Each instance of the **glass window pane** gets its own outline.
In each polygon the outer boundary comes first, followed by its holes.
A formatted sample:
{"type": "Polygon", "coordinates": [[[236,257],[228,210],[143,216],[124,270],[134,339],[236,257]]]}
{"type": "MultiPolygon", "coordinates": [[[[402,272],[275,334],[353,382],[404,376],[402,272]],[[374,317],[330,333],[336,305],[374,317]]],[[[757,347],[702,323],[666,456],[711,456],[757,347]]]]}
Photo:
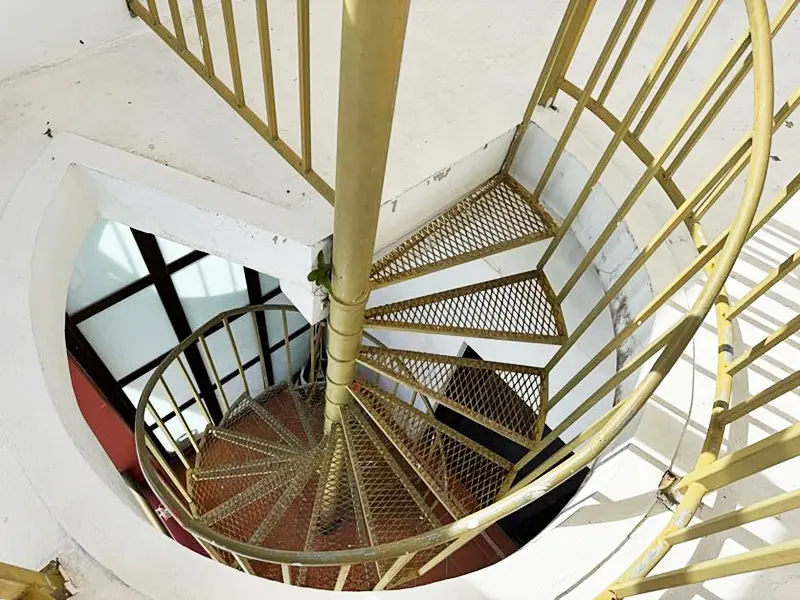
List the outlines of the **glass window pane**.
{"type": "Polygon", "coordinates": [[[71,314],[79,310],[136,280],[149,274],[129,228],[120,224],[103,220],[96,223],[84,242],[72,273],[67,298],[67,312],[71,314]]]}
{"type": "MultiPolygon", "coordinates": [[[[261,370],[260,363],[258,363],[245,370],[245,374],[250,392],[252,398],[256,398],[265,389],[261,370]]],[[[246,391],[241,376],[237,373],[235,377],[223,385],[224,392],[232,405],[241,397],[241,395],[246,391]]]]}
{"type": "MultiPolygon", "coordinates": [[[[224,327],[206,337],[206,344],[220,379],[239,369],[228,334],[224,327]]],[[[258,345],[256,333],[251,315],[246,314],[230,323],[241,361],[243,365],[258,355],[258,345]]],[[[201,346],[200,352],[207,366],[209,374],[213,377],[207,355],[201,346]]]]}
{"type": "Polygon", "coordinates": [[[174,347],[178,341],[162,304],[152,285],[77,325],[115,378],[119,379],[144,364],[174,347]]]}
{"type": "MultiPolygon", "coordinates": [[[[193,399],[194,395],[177,364],[171,364],[164,374],[164,378],[179,407],[193,399]]],[[[159,416],[163,418],[173,412],[173,408],[164,388],[160,383],[153,388],[149,400],[159,416]]],[[[182,411],[185,419],[191,430],[197,433],[204,431],[208,423],[204,411],[196,403],[182,411]]],[[[136,407],[139,403],[143,389],[152,375],[153,370],[122,388],[136,407]]],[[[179,419],[173,417],[166,422],[168,430],[178,439],[186,437],[185,431],[179,419]]],[[[152,417],[146,416],[145,422],[152,425],[155,421],[152,417]]],[[[191,381],[195,381],[191,371],[189,371],[191,381]]],[[[163,438],[162,443],[166,442],[166,438],[163,438]]]]}
{"type": "MultiPolygon", "coordinates": [[[[310,331],[304,333],[291,341],[289,346],[291,355],[292,377],[299,373],[300,370],[310,358],[310,331]]],[[[284,347],[273,352],[271,356],[274,378],[275,382],[286,381],[288,374],[287,368],[288,358],[284,347]]]]}
{"type": "MultiPolygon", "coordinates": [[[[193,392],[187,383],[177,364],[173,362],[165,371],[164,378],[169,388],[179,405],[184,403],[193,398],[193,392]]],[[[142,391],[155,369],[153,369],[124,387],[123,390],[130,399],[134,406],[138,406],[142,391]]],[[[161,416],[168,414],[172,409],[165,391],[161,384],[157,384],[153,389],[150,396],[151,402],[161,416]]],[[[196,382],[193,375],[189,369],[189,376],[196,387],[196,382]]]]}
{"type": "Polygon", "coordinates": [[[265,274],[259,273],[260,286],[262,295],[266,294],[280,287],[279,280],[275,278],[265,274]]]}
{"type": "MultiPolygon", "coordinates": [[[[270,347],[284,339],[284,335],[282,315],[282,311],[278,310],[264,310],[269,343],[270,347]]],[[[297,310],[286,311],[288,335],[290,335],[308,323],[305,319],[297,310]]],[[[283,293],[280,294],[265,304],[270,305],[277,304],[280,305],[293,305],[283,293]]]]}
{"type": "Polygon", "coordinates": [[[194,249],[172,241],[156,237],[159,248],[166,263],[168,264],[188,254],[194,249]]]}
{"type": "Polygon", "coordinates": [[[249,304],[243,268],[240,266],[215,256],[207,256],[174,274],[172,279],[192,329],[195,329],[222,311],[249,304]]]}

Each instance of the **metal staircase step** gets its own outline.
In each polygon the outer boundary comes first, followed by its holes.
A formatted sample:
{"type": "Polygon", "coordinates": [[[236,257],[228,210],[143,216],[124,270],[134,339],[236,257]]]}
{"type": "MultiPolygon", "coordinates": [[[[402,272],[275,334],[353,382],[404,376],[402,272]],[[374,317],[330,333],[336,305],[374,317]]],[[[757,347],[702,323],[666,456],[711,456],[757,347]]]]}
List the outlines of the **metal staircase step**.
{"type": "MultiPolygon", "coordinates": [[[[368,533],[351,459],[347,449],[342,423],[335,423],[331,429],[325,457],[321,466],[312,513],[304,546],[306,552],[317,552],[352,547],[368,548],[373,543],[368,533]]],[[[346,577],[346,582],[341,589],[348,591],[371,590],[380,579],[375,563],[364,563],[351,566],[346,577]]],[[[339,569],[321,568],[300,568],[296,585],[329,590],[336,588],[339,573],[339,569]]]]}
{"type": "Polygon", "coordinates": [[[517,182],[510,175],[498,174],[486,181],[453,206],[424,226],[408,239],[377,261],[371,269],[370,280],[374,288],[382,287],[552,237],[555,233],[555,223],[542,206],[517,182]]]}
{"type": "Polygon", "coordinates": [[[294,387],[289,389],[292,396],[294,407],[300,421],[306,442],[310,445],[314,445],[319,441],[319,437],[314,430],[307,406],[307,399],[302,396],[294,387]]]}
{"type": "Polygon", "coordinates": [[[361,364],[410,388],[489,429],[528,448],[533,448],[540,437],[543,423],[539,423],[540,410],[547,397],[544,373],[540,368],[419,352],[365,346],[361,350],[357,360],[361,364]]]}
{"type": "MultiPolygon", "coordinates": [[[[265,407],[261,398],[254,399],[247,397],[244,401],[244,405],[251,410],[278,435],[281,440],[286,444],[300,450],[306,447],[297,436],[292,433],[288,427],[265,407]]],[[[271,391],[267,389],[267,394],[271,391]]]]}
{"type": "Polygon", "coordinates": [[[256,476],[265,476],[274,472],[279,466],[292,461],[295,455],[288,452],[281,455],[277,453],[269,458],[265,458],[216,467],[200,468],[194,469],[190,471],[190,478],[195,482],[227,479],[244,478],[256,476]]]}
{"type": "MultiPolygon", "coordinates": [[[[387,442],[373,427],[372,423],[358,404],[352,404],[342,408],[342,426],[352,477],[354,507],[362,512],[366,535],[370,546],[400,540],[438,527],[442,524],[429,505],[425,501],[407,472],[403,469],[387,446],[387,442]]],[[[416,570],[433,555],[430,550],[417,553],[412,562],[406,565],[392,582],[397,585],[416,576],[416,570]]],[[[382,579],[395,561],[389,560],[376,563],[378,577],[382,579]]]]}
{"type": "Polygon", "coordinates": [[[245,532],[247,527],[237,522],[223,524],[239,511],[260,500],[266,505],[272,505],[282,492],[285,487],[294,479],[296,459],[288,463],[281,464],[279,468],[266,475],[259,477],[257,481],[242,491],[230,497],[212,509],[203,513],[200,518],[207,526],[214,526],[215,530],[226,533],[237,539],[246,539],[245,532]]]}
{"type": "MultiPolygon", "coordinates": [[[[310,511],[303,510],[303,504],[311,505],[311,496],[302,494],[313,478],[312,488],[316,485],[324,458],[327,443],[323,443],[308,452],[302,460],[295,463],[295,474],[293,480],[288,484],[249,538],[248,543],[259,545],[266,542],[276,525],[281,521],[281,528],[286,527],[296,530],[308,529],[310,525],[310,511]]],[[[274,539],[269,539],[267,545],[280,547],[280,543],[276,544],[274,539]]]]}
{"type": "Polygon", "coordinates": [[[512,463],[435,419],[433,415],[415,408],[396,396],[363,381],[359,381],[350,388],[353,395],[364,410],[435,495],[438,500],[454,518],[460,518],[489,505],[494,501],[501,488],[505,476],[513,467],[512,463]]]}
{"type": "MultiPolygon", "coordinates": [[[[217,427],[209,430],[208,435],[212,437],[242,449],[264,456],[274,456],[278,457],[288,454],[297,454],[300,450],[294,446],[289,446],[279,442],[273,442],[248,434],[217,427]]],[[[241,459],[240,454],[236,458],[241,459]]],[[[201,456],[203,450],[201,445],[201,456]]]]}
{"type": "Polygon", "coordinates": [[[461,335],[473,337],[551,344],[563,344],[567,338],[563,316],[552,289],[543,273],[535,270],[480,283],[368,309],[365,315],[365,327],[461,335]]]}

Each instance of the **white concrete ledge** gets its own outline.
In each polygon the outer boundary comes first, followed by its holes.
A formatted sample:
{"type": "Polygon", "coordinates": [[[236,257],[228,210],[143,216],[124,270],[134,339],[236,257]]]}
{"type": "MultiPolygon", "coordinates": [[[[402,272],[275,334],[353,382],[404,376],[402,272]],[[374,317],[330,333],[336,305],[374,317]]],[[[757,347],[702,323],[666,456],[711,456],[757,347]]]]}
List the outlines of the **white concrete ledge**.
{"type": "MultiPolygon", "coordinates": [[[[258,199],[236,197],[237,203],[219,189],[202,194],[206,182],[189,182],[171,189],[152,172],[167,168],[111,150],[114,160],[93,162],[85,158],[101,146],[71,137],[55,140],[24,180],[7,205],[0,224],[0,257],[6,290],[0,305],[0,330],[7,341],[0,356],[0,376],[10,383],[0,402],[0,414],[22,468],[57,523],[88,555],[134,590],[156,599],[289,598],[332,597],[332,593],[289,586],[248,576],[204,559],[155,532],[135,511],[115,470],[80,415],[69,380],[63,334],[63,307],[72,266],[88,229],[97,218],[111,217],[161,234],[172,232],[176,241],[206,248],[240,263],[260,258],[254,249],[269,246],[257,231],[265,208],[258,199]],[[206,217],[206,225],[193,227],[177,217],[176,193],[196,190],[202,199],[187,203],[186,221],[206,217]],[[125,180],[154,190],[152,201],[138,205],[125,180]],[[136,168],[121,176],[115,161],[126,163],[130,158],[136,168]],[[228,220],[217,228],[207,224],[221,218],[228,220]],[[248,240],[236,224],[255,236],[248,240]],[[219,207],[214,198],[226,200],[219,207]]],[[[566,511],[539,538],[503,562],[473,574],[413,590],[392,592],[393,596],[421,598],[530,598],[530,564],[548,576],[536,581],[540,598],[551,598],[594,570],[639,524],[653,503],[652,492],[664,467],[643,442],[654,421],[645,412],[598,462],[592,475],[566,511]],[[579,543],[585,552],[566,566],[554,549],[571,547],[579,543]]],[[[308,224],[276,209],[269,227],[283,235],[308,224]]],[[[594,588],[607,582],[604,572],[587,580],[594,588]]],[[[498,272],[485,261],[478,261],[490,271],[498,272]]],[[[692,397],[684,387],[679,398],[692,397]]]]}

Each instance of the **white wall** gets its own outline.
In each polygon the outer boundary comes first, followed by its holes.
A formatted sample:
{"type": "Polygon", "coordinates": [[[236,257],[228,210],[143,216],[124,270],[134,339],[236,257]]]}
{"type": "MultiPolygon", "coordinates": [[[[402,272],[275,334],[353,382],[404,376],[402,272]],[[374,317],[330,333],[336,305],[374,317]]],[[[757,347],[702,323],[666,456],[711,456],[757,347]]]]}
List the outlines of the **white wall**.
{"type": "MultiPolygon", "coordinates": [[[[250,200],[310,211],[299,222],[303,229],[330,222],[330,208],[148,31],[137,21],[129,21],[122,4],[86,0],[74,6],[47,0],[3,1],[0,64],[0,87],[0,220],[4,286],[0,322],[8,347],[0,357],[3,378],[15,384],[0,400],[0,414],[18,464],[57,523],[104,567],[153,598],[308,597],[316,594],[247,577],[194,556],[152,532],[124,500],[104,456],[77,413],[65,370],[61,317],[66,281],[32,285],[30,267],[48,276],[59,263],[67,273],[85,229],[68,227],[81,202],[57,213],[73,252],[37,245],[38,221],[50,208],[53,180],[25,175],[50,145],[44,131],[72,132],[157,161],[250,195],[250,200]],[[114,520],[116,536],[99,527],[98,514],[114,520]],[[101,49],[98,45],[129,32],[137,33],[101,49]],[[12,202],[10,197],[25,177],[24,194],[12,202]],[[34,441],[25,438],[32,427],[40,434],[34,441]],[[75,33],[87,43],[75,49],[75,33]]],[[[482,0],[413,3],[384,198],[389,200],[505,132],[518,121],[545,53],[566,2],[516,3],[511,11],[496,11],[482,0]]],[[[594,491],[605,485],[605,496],[589,489],[543,538],[504,562],[468,577],[413,592],[415,597],[504,598],[529,597],[531,564],[549,577],[537,579],[537,591],[545,599],[562,594],[583,600],[615,578],[669,516],[654,504],[652,490],[664,467],[689,468],[699,448],[712,397],[715,339],[703,329],[675,370],[694,393],[662,388],[633,428],[593,472],[594,491]],[[555,548],[582,547],[582,560],[566,565],[555,548]],[[644,474],[635,487],[618,488],[632,469],[644,474]]],[[[314,35],[315,165],[332,182],[337,20],[327,13],[337,3],[315,2],[314,35]]],[[[644,138],[655,149],[696,95],[697,88],[744,27],[742,3],[723,3],[721,17],[676,85],[675,101],[666,103],[644,138]]],[[[678,174],[682,189],[691,189],[746,128],[752,110],[748,83],[708,134],[708,143],[678,174]]],[[[635,91],[661,43],[656,33],[677,17],[677,3],[659,3],[609,102],[617,113],[635,91]]],[[[785,569],[738,580],[713,593],[727,599],[761,596],[790,597],[796,582],[784,577],[785,569]]],[[[775,142],[766,199],[786,183],[798,163],[796,129],[784,129],[775,142]]],[[[776,95],[780,103],[798,84],[795,22],[777,41],[776,95]]],[[[571,149],[578,161],[589,166],[610,135],[603,126],[580,126],[588,154],[571,149]]],[[[711,214],[709,231],[735,213],[742,185],[738,182],[711,214]]],[[[48,557],[57,529],[44,525],[40,545],[28,546],[30,566],[48,557]]],[[[618,201],[635,175],[616,164],[617,183],[603,179],[603,187],[618,201]]],[[[656,221],[644,213],[628,224],[637,245],[656,221]]],[[[436,209],[420,200],[411,218],[424,220],[458,197],[440,188],[447,201],[436,209]]],[[[549,120],[563,119],[570,102],[559,96],[560,113],[537,111],[535,119],[547,132],[549,120]]],[[[733,491],[727,501],[758,497],[763,480],[733,491]]],[[[581,82],[597,53],[577,56],[573,76],[581,82]]],[[[612,19],[614,10],[596,10],[587,38],[612,19]]],[[[283,84],[281,105],[296,111],[296,88],[283,84]]],[[[9,504],[37,512],[24,487],[9,504]]],[[[790,524],[769,521],[770,536],[797,530],[790,524]]],[[[290,84],[296,68],[289,51],[282,74],[290,84]]],[[[296,118],[283,112],[286,136],[296,135],[296,118]]],[[[740,383],[744,392],[764,383],[764,365],[760,376],[740,383]]],[[[675,266],[650,271],[654,288],[675,266]]],[[[397,221],[382,242],[413,228],[397,221]]],[[[699,557],[714,557],[718,547],[700,548],[699,557]]],[[[275,43],[294,48],[292,35],[275,43]]],[[[124,597],[118,588],[104,597],[124,597]]],[[[85,224],[95,217],[81,212],[85,224]]],[[[780,2],[769,0],[771,13],[780,2]]]]}
{"type": "MultiPolygon", "coordinates": [[[[209,244],[198,204],[215,219],[222,212],[251,228],[263,218],[263,210],[247,213],[247,196],[231,203],[225,190],[193,196],[189,207],[180,209],[188,190],[216,186],[72,136],[58,136],[9,201],[0,224],[0,254],[3,258],[3,273],[13,284],[3,298],[1,324],[4,337],[11,341],[0,361],[0,376],[14,381],[0,402],[0,409],[12,445],[23,470],[58,525],[92,557],[133,588],[155,598],[217,598],[235,589],[237,597],[259,597],[266,594],[290,597],[310,596],[313,592],[253,578],[205,560],[153,531],[138,515],[116,473],[78,411],[68,379],[63,341],[63,303],[52,299],[65,298],[71,270],[85,236],[98,217],[111,217],[159,233],[162,228],[180,232],[180,240],[195,247],[209,244]],[[158,191],[159,202],[140,203],[141,211],[133,211],[133,188],[126,193],[106,193],[133,179],[158,191]],[[49,441],[45,447],[26,434],[32,427],[49,441]],[[177,219],[179,209],[196,213],[191,218],[177,219]],[[23,395],[28,399],[24,406],[11,400],[23,395]],[[113,177],[113,185],[97,185],[107,177],[113,177]],[[177,577],[177,573],[193,574],[189,577],[177,577]],[[114,523],[113,532],[103,524],[114,523]]],[[[517,554],[538,562],[550,552],[550,539],[566,544],[575,535],[589,535],[574,526],[575,513],[602,488],[610,499],[619,487],[613,475],[623,468],[630,474],[637,467],[635,455],[626,452],[599,468],[568,511],[552,527],[551,534],[517,554]]],[[[516,563],[512,559],[464,580],[443,582],[450,594],[460,589],[465,598],[482,596],[488,576],[512,582],[525,571],[510,571],[516,563]]],[[[218,253],[244,263],[250,243],[233,228],[213,228],[218,253]]],[[[545,356],[536,351],[524,358],[500,344],[478,341],[475,349],[489,358],[538,362],[545,356]]],[[[476,261],[458,274],[459,283],[498,274],[486,261],[476,261]]],[[[616,542],[626,529],[615,526],[580,564],[590,564],[607,544],[616,542]]],[[[632,480],[642,492],[651,489],[660,473],[650,465],[649,472],[632,480]]],[[[294,221],[290,213],[272,223],[289,228],[294,221]]],[[[436,279],[443,286],[457,269],[450,269],[436,279]]],[[[599,324],[608,339],[612,331],[607,317],[599,324]]],[[[434,586],[423,591],[435,598],[445,590],[434,586]]],[[[598,371],[607,374],[613,373],[613,362],[598,371]]]]}

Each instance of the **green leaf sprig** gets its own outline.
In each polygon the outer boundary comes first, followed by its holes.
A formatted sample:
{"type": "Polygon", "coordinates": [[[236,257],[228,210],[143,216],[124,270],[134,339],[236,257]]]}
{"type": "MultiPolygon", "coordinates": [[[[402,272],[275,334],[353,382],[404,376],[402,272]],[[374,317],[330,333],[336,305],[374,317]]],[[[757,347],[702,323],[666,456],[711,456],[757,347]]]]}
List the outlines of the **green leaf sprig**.
{"type": "Polygon", "coordinates": [[[308,281],[312,282],[330,292],[331,288],[332,264],[326,264],[322,251],[319,251],[317,258],[317,267],[310,272],[307,277],[308,281]]]}

